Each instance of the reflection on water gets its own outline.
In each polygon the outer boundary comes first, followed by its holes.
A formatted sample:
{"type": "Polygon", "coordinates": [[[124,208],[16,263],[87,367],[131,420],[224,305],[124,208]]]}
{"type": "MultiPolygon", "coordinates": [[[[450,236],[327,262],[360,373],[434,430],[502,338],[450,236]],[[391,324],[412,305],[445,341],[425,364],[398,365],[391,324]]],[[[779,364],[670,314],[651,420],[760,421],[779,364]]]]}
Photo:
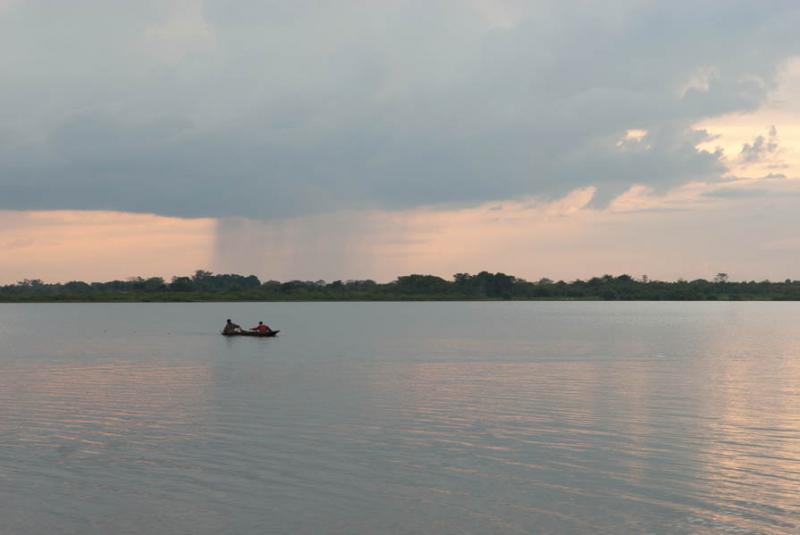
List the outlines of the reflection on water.
{"type": "Polygon", "coordinates": [[[102,454],[104,449],[149,440],[156,443],[190,437],[192,424],[200,418],[210,377],[207,366],[147,366],[112,362],[106,365],[75,366],[19,367],[5,371],[0,392],[5,415],[0,422],[0,436],[13,433],[17,447],[37,446],[56,448],[60,462],[70,458],[102,454]]]}
{"type": "Polygon", "coordinates": [[[0,305],[0,404],[0,511],[5,533],[321,533],[791,533],[800,530],[800,374],[799,305],[760,303],[671,304],[667,303],[412,304],[0,305]],[[264,318],[285,333],[275,340],[229,340],[215,335],[221,317],[264,318]],[[52,337],[33,336],[32,324],[54,325],[52,337]]]}

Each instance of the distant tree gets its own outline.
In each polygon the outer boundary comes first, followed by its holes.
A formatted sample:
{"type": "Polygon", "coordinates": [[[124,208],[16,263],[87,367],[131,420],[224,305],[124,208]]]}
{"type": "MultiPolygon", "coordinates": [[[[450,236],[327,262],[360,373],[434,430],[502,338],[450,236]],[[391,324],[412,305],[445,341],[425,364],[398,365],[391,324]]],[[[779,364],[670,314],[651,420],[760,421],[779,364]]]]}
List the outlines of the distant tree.
{"type": "Polygon", "coordinates": [[[144,284],[145,280],[141,277],[129,277],[126,281],[132,290],[144,290],[144,284]]]}
{"type": "Polygon", "coordinates": [[[173,277],[169,289],[173,291],[182,292],[188,292],[193,290],[194,288],[193,280],[188,277],[173,277]]]}
{"type": "Polygon", "coordinates": [[[91,289],[90,285],[84,282],[80,281],[71,281],[63,285],[63,288],[67,291],[73,293],[85,294],[91,289]]]}
{"type": "Polygon", "coordinates": [[[503,273],[498,273],[494,274],[487,274],[486,281],[486,296],[493,298],[511,299],[513,293],[514,285],[517,281],[515,277],[507,275],[503,273]]]}
{"type": "Polygon", "coordinates": [[[378,285],[375,281],[367,279],[368,280],[348,280],[344,286],[349,291],[351,290],[357,292],[372,292],[376,289],[378,285]]]}
{"type": "Polygon", "coordinates": [[[42,280],[38,279],[25,279],[17,283],[18,286],[28,288],[39,288],[45,285],[42,280]]]}
{"type": "Polygon", "coordinates": [[[262,284],[255,275],[219,274],[198,270],[192,276],[174,277],[167,284],[161,277],[141,278],[88,283],[79,281],[50,284],[37,279],[26,279],[14,284],[0,286],[0,301],[94,301],[103,300],[130,301],[158,299],[183,301],[195,299],[254,300],[285,299],[289,300],[434,299],[538,299],[715,300],[719,299],[732,300],[763,299],[800,301],[800,281],[788,279],[776,284],[768,280],[731,282],[726,273],[719,273],[713,280],[697,279],[690,282],[682,278],[674,282],[653,281],[645,276],[637,280],[628,275],[594,277],[585,281],[578,279],[572,282],[558,281],[543,278],[534,283],[502,273],[481,272],[475,275],[457,272],[450,281],[433,275],[415,274],[400,277],[389,283],[380,283],[370,280],[352,280],[331,282],[294,280],[283,283],[271,280],[262,284]]]}
{"type": "Polygon", "coordinates": [[[164,279],[160,277],[152,277],[145,280],[143,284],[146,291],[162,291],[166,289],[166,287],[164,279]]]}
{"type": "Polygon", "coordinates": [[[395,286],[400,293],[413,294],[428,294],[439,295],[447,291],[449,283],[443,279],[439,277],[431,275],[427,275],[411,274],[413,275],[401,276],[395,282],[395,286]]]}
{"type": "Polygon", "coordinates": [[[204,279],[209,278],[213,276],[213,272],[204,270],[196,270],[194,276],[193,275],[193,280],[198,281],[204,279]]]}

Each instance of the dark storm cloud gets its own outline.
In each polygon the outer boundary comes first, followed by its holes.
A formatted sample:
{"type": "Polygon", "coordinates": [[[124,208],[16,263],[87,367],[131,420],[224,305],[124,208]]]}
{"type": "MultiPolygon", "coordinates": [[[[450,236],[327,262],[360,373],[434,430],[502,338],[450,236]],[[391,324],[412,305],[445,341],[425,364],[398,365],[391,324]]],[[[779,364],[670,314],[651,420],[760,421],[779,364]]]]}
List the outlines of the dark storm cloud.
{"type": "Polygon", "coordinates": [[[726,172],[719,155],[695,148],[706,136],[690,126],[710,116],[756,108],[774,86],[779,66],[799,49],[800,10],[795,2],[688,2],[540,3],[435,1],[373,5],[360,2],[114,2],[115,10],[105,2],[81,0],[74,3],[20,2],[0,14],[0,76],[5,97],[0,102],[0,209],[103,208],[181,215],[279,217],[354,207],[399,207],[505,199],[531,195],[555,196],[580,186],[597,185],[599,198],[606,199],[636,182],[662,188],[691,180],[712,179],[726,172]],[[626,137],[630,129],[647,133],[626,137]]]}

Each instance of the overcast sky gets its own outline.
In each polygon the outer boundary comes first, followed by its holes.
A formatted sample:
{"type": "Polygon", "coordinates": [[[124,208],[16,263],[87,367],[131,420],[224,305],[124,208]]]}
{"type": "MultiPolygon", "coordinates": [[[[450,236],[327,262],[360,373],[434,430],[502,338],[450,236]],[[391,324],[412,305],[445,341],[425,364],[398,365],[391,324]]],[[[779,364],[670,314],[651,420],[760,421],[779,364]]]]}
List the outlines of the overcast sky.
{"type": "MultiPolygon", "coordinates": [[[[310,277],[390,276],[404,271],[457,271],[484,266],[541,272],[536,259],[518,255],[524,243],[535,251],[556,234],[542,232],[543,216],[569,199],[582,198],[574,211],[597,219],[623,214],[630,245],[612,258],[580,255],[605,246],[613,249],[614,236],[598,236],[593,222],[572,218],[573,232],[590,241],[547,247],[549,270],[578,275],[570,267],[576,261],[597,272],[658,269],[667,262],[652,250],[649,263],[630,259],[641,251],[642,242],[661,239],[671,259],[704,250],[675,236],[691,220],[699,223],[704,240],[713,241],[726,232],[749,236],[760,244],[788,238],[792,225],[800,224],[800,203],[796,203],[800,5],[797,1],[608,1],[424,0],[386,1],[0,0],[0,246],[15,257],[0,261],[0,281],[16,278],[23,271],[70,278],[80,264],[47,255],[41,238],[31,238],[31,213],[40,228],[48,220],[52,237],[65,228],[58,217],[41,214],[69,209],[72,228],[83,213],[87,225],[97,225],[98,213],[127,222],[130,213],[153,214],[148,221],[195,224],[210,234],[203,247],[185,258],[186,269],[212,268],[310,277]],[[503,243],[508,234],[479,223],[490,209],[497,214],[523,212],[535,215],[503,219],[526,232],[491,254],[474,249],[467,257],[457,241],[477,239],[503,243]],[[668,209],[671,222],[660,235],[636,235],[635,215],[668,209]],[[439,243],[433,256],[412,247],[396,249],[392,259],[386,243],[439,243]],[[763,223],[763,203],[780,202],[780,227],[763,223]],[[477,226],[469,234],[448,234],[443,228],[477,226]],[[736,210],[737,217],[725,223],[712,214],[736,210]],[[205,266],[188,266],[188,259],[208,258],[205,266]]],[[[723,254],[701,265],[674,265],[664,276],[696,275],[739,260],[747,277],[765,276],[788,270],[800,249],[786,246],[778,258],[765,254],[761,264],[723,254]]],[[[102,257],[110,236],[93,243],[105,265],[81,277],[139,275],[124,260],[124,251],[102,257]]],[[[148,270],[163,273],[184,266],[165,259],[165,243],[148,270]]],[[[151,232],[142,224],[125,226],[127,235],[151,232]]]]}

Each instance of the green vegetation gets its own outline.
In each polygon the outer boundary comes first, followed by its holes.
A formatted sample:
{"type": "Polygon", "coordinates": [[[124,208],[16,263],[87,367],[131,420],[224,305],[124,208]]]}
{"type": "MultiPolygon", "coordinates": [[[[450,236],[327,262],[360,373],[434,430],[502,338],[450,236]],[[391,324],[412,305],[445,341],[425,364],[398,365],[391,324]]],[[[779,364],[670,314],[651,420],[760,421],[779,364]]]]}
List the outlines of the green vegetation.
{"type": "Polygon", "coordinates": [[[98,302],[124,301],[128,302],[253,301],[464,300],[800,300],[800,281],[769,282],[731,282],[725,273],[718,274],[711,280],[667,282],[633,278],[627,275],[598,277],[568,282],[545,279],[532,282],[501,273],[456,274],[451,281],[430,275],[408,275],[384,284],[369,280],[336,281],[332,282],[318,281],[262,282],[256,277],[198,271],[192,276],[173,277],[170,283],[160,278],[135,278],[127,280],[98,283],[73,282],[50,284],[37,280],[26,280],[12,285],[0,286],[0,302],[98,302]]]}

